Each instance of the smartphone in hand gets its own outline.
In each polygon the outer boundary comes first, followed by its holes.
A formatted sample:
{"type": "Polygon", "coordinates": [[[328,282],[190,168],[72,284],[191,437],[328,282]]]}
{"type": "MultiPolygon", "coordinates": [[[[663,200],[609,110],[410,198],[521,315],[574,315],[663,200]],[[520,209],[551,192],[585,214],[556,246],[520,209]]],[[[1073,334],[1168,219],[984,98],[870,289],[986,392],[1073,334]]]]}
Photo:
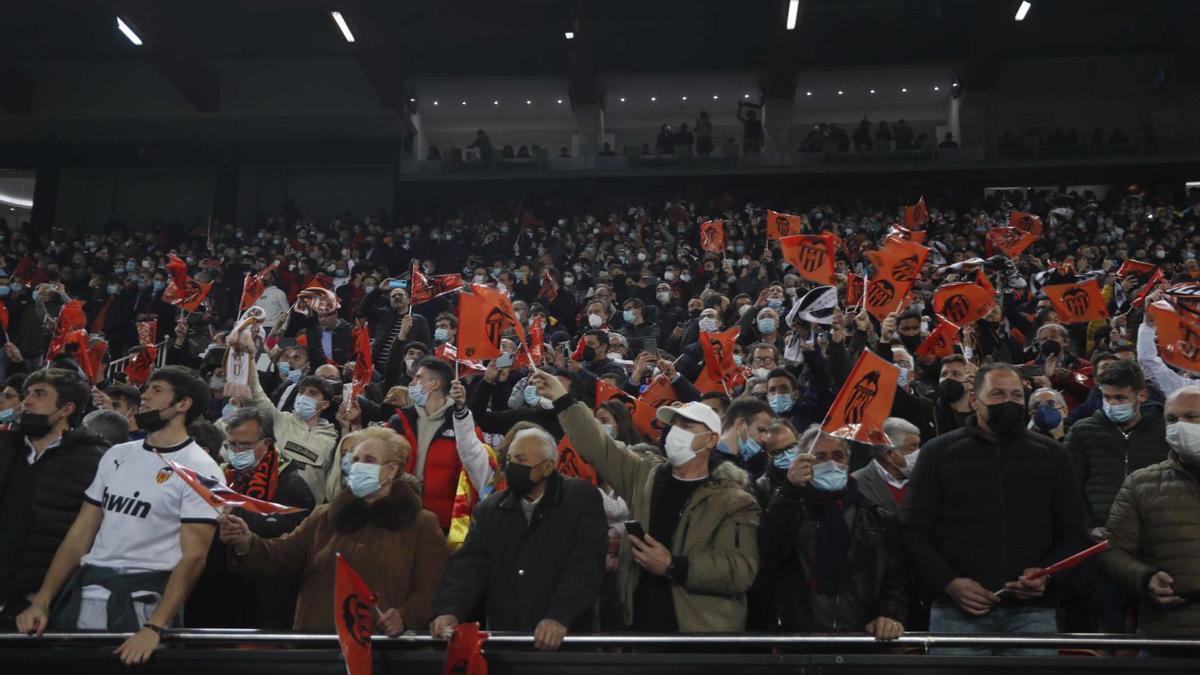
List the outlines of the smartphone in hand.
{"type": "Polygon", "coordinates": [[[641,523],[636,520],[629,520],[624,523],[627,534],[631,535],[643,540],[645,539],[645,533],[641,523]]]}

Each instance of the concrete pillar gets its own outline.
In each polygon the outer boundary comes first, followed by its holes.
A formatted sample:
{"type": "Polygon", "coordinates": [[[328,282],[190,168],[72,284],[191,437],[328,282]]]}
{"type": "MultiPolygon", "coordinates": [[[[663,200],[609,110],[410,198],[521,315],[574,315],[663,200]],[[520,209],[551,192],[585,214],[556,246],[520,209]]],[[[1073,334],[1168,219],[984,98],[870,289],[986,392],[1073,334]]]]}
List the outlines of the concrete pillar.
{"type": "MultiPolygon", "coordinates": [[[[414,131],[414,135],[412,141],[413,154],[411,159],[420,160],[425,160],[428,153],[428,136],[424,133],[422,117],[419,110],[411,113],[411,120],[414,131]]],[[[444,154],[447,148],[439,148],[444,154]]],[[[405,158],[401,157],[401,161],[405,158]]]]}
{"type": "Polygon", "coordinates": [[[794,111],[794,98],[767,98],[760,112],[764,126],[765,150],[781,153],[788,153],[794,151],[791,135],[794,111]]]}
{"type": "Polygon", "coordinates": [[[596,102],[586,104],[575,104],[574,109],[576,126],[582,140],[579,150],[578,155],[582,157],[594,156],[602,146],[605,131],[604,108],[596,102]]]}

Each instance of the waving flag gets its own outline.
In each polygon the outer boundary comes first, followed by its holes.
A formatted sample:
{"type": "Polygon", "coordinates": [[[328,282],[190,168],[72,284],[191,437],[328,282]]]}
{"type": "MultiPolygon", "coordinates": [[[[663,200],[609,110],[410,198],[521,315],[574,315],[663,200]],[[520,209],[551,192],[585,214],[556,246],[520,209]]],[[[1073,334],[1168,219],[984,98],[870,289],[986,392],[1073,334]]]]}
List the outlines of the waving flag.
{"type": "Polygon", "coordinates": [[[656,439],[661,435],[664,425],[656,418],[656,409],[679,400],[679,395],[665,375],[657,375],[638,398],[633,415],[633,421],[640,432],[649,439],[656,439]]]}
{"type": "Polygon", "coordinates": [[[134,352],[126,362],[123,369],[128,383],[134,386],[140,386],[146,383],[157,362],[158,354],[157,348],[154,344],[148,345],[143,344],[134,348],[134,352]]]}
{"type": "Polygon", "coordinates": [[[414,262],[412,272],[410,295],[410,301],[412,305],[422,304],[436,298],[459,290],[464,287],[464,281],[461,275],[454,274],[440,275],[429,277],[422,273],[418,265],[414,262]]]}
{"type": "Polygon", "coordinates": [[[1163,271],[1157,266],[1150,263],[1141,262],[1129,259],[1123,262],[1116,275],[1119,280],[1123,280],[1127,278],[1134,278],[1138,280],[1137,287],[1131,307],[1139,308],[1143,305],[1146,297],[1165,277],[1163,271]]]}
{"type": "Polygon", "coordinates": [[[558,294],[558,285],[549,269],[544,269],[540,276],[540,284],[538,298],[548,303],[553,302],[556,298],[558,294]]]}
{"type": "Polygon", "coordinates": [[[826,415],[821,427],[822,433],[870,444],[891,446],[891,442],[883,431],[882,425],[891,412],[899,375],[897,368],[868,349],[862,352],[826,415]]]}
{"type": "Polygon", "coordinates": [[[557,448],[558,456],[557,471],[562,475],[586,480],[598,487],[601,483],[599,476],[595,469],[582,458],[571,443],[568,436],[564,435],[557,448]]]}
{"type": "Polygon", "coordinates": [[[846,296],[845,303],[847,307],[852,307],[856,306],[862,301],[865,287],[864,277],[853,273],[848,273],[846,283],[846,296]]]}
{"type": "Polygon", "coordinates": [[[454,344],[444,343],[435,348],[434,353],[435,357],[451,365],[458,364],[458,368],[455,376],[460,377],[471,374],[469,371],[482,372],[486,372],[486,367],[482,362],[472,360],[458,359],[457,349],[454,344]]]}
{"type": "Polygon", "coordinates": [[[904,299],[914,284],[929,253],[929,249],[916,243],[895,238],[888,238],[882,248],[867,253],[867,257],[874,269],[867,286],[865,305],[868,312],[879,320],[896,311],[904,304],[904,299]]]}
{"type": "Polygon", "coordinates": [[[897,238],[902,240],[911,241],[918,244],[924,244],[926,232],[919,230],[912,230],[893,223],[889,229],[885,237],[885,242],[887,238],[897,238]]]}
{"type": "Polygon", "coordinates": [[[715,253],[724,253],[726,242],[723,220],[713,220],[704,222],[700,226],[701,249],[715,253]]]}
{"type": "Polygon", "coordinates": [[[946,320],[942,320],[934,328],[922,343],[916,350],[915,356],[919,358],[928,356],[938,358],[942,358],[953,354],[960,327],[946,320]]]}
{"type": "Polygon", "coordinates": [[[922,195],[916,204],[904,207],[903,212],[903,227],[911,231],[923,225],[928,221],[929,215],[922,195]]]}
{"type": "Polygon", "coordinates": [[[334,620],[337,630],[340,646],[346,665],[348,675],[372,675],[371,637],[374,631],[377,596],[349,564],[339,551],[336,555],[336,569],[334,595],[334,620]]]}
{"type": "Polygon", "coordinates": [[[529,327],[528,338],[523,349],[519,349],[513,368],[528,368],[534,365],[541,365],[545,362],[544,347],[544,322],[540,315],[532,320],[529,327]]]}
{"type": "Polygon", "coordinates": [[[959,327],[971,324],[986,316],[996,304],[995,296],[975,283],[958,282],[941,285],[933,294],[933,308],[936,315],[959,327]]]}
{"type": "Polygon", "coordinates": [[[12,274],[12,280],[22,284],[27,287],[34,287],[45,279],[45,275],[41,270],[28,255],[22,257],[12,274]]]}
{"type": "Polygon", "coordinates": [[[987,241],[1009,258],[1018,256],[1038,239],[1038,237],[1026,231],[1011,227],[997,227],[989,230],[986,235],[987,241]]]}
{"type": "Polygon", "coordinates": [[[1014,211],[1010,212],[1009,227],[1017,229],[1030,234],[1036,238],[1040,238],[1043,232],[1043,225],[1039,216],[1028,212],[1014,211]]]}
{"type": "Polygon", "coordinates": [[[352,334],[354,368],[351,389],[351,400],[357,398],[372,380],[373,374],[373,360],[371,351],[370,334],[367,320],[358,319],[352,334]]]}
{"type": "Polygon", "coordinates": [[[239,508],[261,515],[289,514],[305,510],[254,498],[236,492],[224,485],[220,480],[202,475],[191,469],[178,464],[156,452],[167,466],[158,473],[160,482],[169,479],[171,471],[177,475],[208,504],[219,511],[224,507],[239,508]]]}
{"type": "Polygon", "coordinates": [[[780,239],[781,252],[784,260],[794,266],[798,274],[806,279],[822,285],[831,285],[836,283],[834,260],[836,245],[833,237],[827,233],[817,235],[797,235],[787,236],[780,239]]]}
{"type": "Polygon", "coordinates": [[[516,318],[510,298],[497,290],[481,284],[470,284],[470,292],[459,295],[458,319],[459,325],[457,340],[459,353],[467,359],[480,360],[498,357],[501,353],[500,345],[503,333],[510,326],[514,328],[523,344],[526,337],[520,323],[516,318]]]}
{"type": "Polygon", "coordinates": [[[786,237],[802,234],[803,229],[802,218],[798,215],[781,213],[768,209],[767,214],[766,223],[767,227],[766,231],[768,240],[780,240],[786,237]]]}
{"type": "Polygon", "coordinates": [[[7,332],[10,319],[6,304],[2,301],[0,301],[0,325],[6,334],[7,332]]]}
{"type": "Polygon", "coordinates": [[[239,311],[245,311],[255,304],[265,291],[265,284],[263,277],[274,269],[276,265],[272,264],[258,273],[247,272],[244,279],[243,290],[239,307],[239,311]]]}
{"type": "Polygon", "coordinates": [[[443,675],[487,675],[487,664],[482,652],[482,646],[489,637],[488,633],[480,631],[478,623],[468,623],[455,626],[447,648],[447,652],[443,675]]]}
{"type": "Polygon", "coordinates": [[[187,263],[173,254],[169,254],[166,268],[171,278],[163,292],[161,297],[163,301],[187,311],[196,311],[211,289],[212,283],[197,282],[189,276],[187,263]]]}
{"type": "Polygon", "coordinates": [[[1050,285],[1043,287],[1043,291],[1054,307],[1059,316],[1060,323],[1068,324],[1109,319],[1109,314],[1106,303],[1101,293],[1099,280],[1094,278],[1079,283],[1050,285]]]}
{"type": "Polygon", "coordinates": [[[736,367],[733,358],[734,344],[740,333],[740,328],[735,326],[722,332],[712,333],[701,331],[699,335],[699,340],[704,357],[706,371],[713,380],[719,381],[724,379],[736,367]]]}

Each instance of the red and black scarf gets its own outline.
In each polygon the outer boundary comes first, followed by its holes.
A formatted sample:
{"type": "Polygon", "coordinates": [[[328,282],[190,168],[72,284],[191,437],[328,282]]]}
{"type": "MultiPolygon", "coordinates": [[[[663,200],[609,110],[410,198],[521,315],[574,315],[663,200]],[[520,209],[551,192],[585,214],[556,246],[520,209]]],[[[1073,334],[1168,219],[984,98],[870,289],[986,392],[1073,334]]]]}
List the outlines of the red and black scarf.
{"type": "Polygon", "coordinates": [[[227,483],[232,490],[246,496],[269,501],[273,500],[277,486],[280,469],[279,464],[279,455],[273,445],[269,445],[267,451],[251,470],[239,471],[227,466],[225,470],[225,475],[227,483]]]}

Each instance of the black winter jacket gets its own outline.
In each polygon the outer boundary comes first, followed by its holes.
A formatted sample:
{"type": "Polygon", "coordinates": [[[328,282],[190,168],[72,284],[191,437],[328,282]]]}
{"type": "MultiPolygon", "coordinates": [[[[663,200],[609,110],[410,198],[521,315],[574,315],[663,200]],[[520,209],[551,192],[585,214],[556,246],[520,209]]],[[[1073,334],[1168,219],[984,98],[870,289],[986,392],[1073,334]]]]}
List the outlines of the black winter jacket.
{"type": "Polygon", "coordinates": [[[1115,496],[1128,475],[1134,471],[1163,461],[1167,458],[1169,448],[1165,439],[1165,424],[1161,405],[1149,401],[1140,408],[1142,417],[1127,435],[1100,410],[1073,425],[1065,438],[1065,444],[1071,455],[1084,497],[1089,527],[1100,527],[1106,523],[1115,496]]]}
{"type": "Polygon", "coordinates": [[[799,490],[786,481],[775,494],[765,512],[759,532],[759,548],[761,560],[760,582],[770,575],[774,577],[779,625],[782,630],[805,632],[860,632],[875,618],[883,615],[905,624],[910,592],[900,525],[894,515],[863,499],[855,509],[849,552],[838,594],[833,597],[817,593],[813,588],[814,566],[821,517],[799,490]]]}
{"type": "MultiPolygon", "coordinates": [[[[909,485],[903,517],[907,526],[905,542],[919,581],[935,596],[955,577],[971,578],[990,590],[1002,588],[1005,582],[1016,580],[1028,567],[1043,567],[1086,548],[1085,515],[1078,484],[1068,453],[1059,443],[1026,430],[1017,439],[993,441],[984,436],[973,417],[964,427],[925,443],[909,485]]],[[[1052,604],[1054,582],[1038,604],[1052,604]]]]}

